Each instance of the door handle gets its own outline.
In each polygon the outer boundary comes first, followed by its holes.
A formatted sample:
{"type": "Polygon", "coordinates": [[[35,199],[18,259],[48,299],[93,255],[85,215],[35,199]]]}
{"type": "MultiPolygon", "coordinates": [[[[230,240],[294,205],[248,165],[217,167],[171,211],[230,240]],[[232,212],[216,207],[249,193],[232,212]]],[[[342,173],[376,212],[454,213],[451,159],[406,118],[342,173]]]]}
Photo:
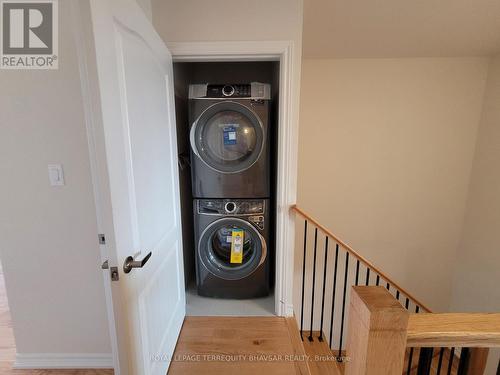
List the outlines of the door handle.
{"type": "Polygon", "coordinates": [[[107,260],[103,262],[101,266],[101,270],[102,269],[104,270],[109,269],[109,264],[108,260],[107,260]]]}
{"type": "Polygon", "coordinates": [[[150,252],[140,261],[135,261],[133,257],[132,256],[128,256],[125,260],[123,268],[124,273],[129,273],[132,269],[133,268],[142,268],[148,261],[152,254],[152,252],[150,252]]]}

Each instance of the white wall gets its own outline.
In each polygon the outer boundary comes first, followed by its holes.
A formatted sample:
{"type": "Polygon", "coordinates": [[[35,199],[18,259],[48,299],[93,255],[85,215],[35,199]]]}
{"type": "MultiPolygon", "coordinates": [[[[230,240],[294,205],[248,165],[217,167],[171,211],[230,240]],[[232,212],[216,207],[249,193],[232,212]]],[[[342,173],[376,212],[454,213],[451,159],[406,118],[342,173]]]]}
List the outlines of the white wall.
{"type": "Polygon", "coordinates": [[[59,69],[52,71],[0,71],[0,171],[2,178],[0,189],[0,256],[3,264],[18,353],[25,354],[110,354],[110,346],[97,235],[96,219],[92,188],[76,51],[72,33],[69,2],[60,1],[59,69]],[[66,185],[62,187],[50,187],[47,174],[48,163],[63,163],[66,185]]]}
{"type": "Polygon", "coordinates": [[[303,60],[302,70],[299,157],[299,181],[298,204],[381,268],[420,299],[438,311],[446,311],[450,303],[452,271],[462,224],[478,125],[480,119],[488,62],[485,58],[429,58],[425,59],[361,59],[303,60]]]}
{"type": "Polygon", "coordinates": [[[152,20],[152,7],[151,0],[136,0],[137,2],[144,12],[149,19],[152,20]]]}
{"type": "MultiPolygon", "coordinates": [[[[456,257],[451,310],[459,312],[500,312],[500,275],[499,271],[500,259],[500,178],[499,168],[500,162],[500,56],[492,60],[490,64],[481,121],[477,140],[466,211],[462,234],[456,257]]],[[[500,355],[498,350],[490,357],[487,374],[495,374],[500,355]]]]}
{"type": "Polygon", "coordinates": [[[240,0],[182,0],[152,0],[154,24],[159,33],[167,42],[176,41],[206,41],[251,40],[292,40],[296,42],[296,48],[300,56],[301,51],[302,19],[302,0],[254,0],[250,1],[240,0]]]}

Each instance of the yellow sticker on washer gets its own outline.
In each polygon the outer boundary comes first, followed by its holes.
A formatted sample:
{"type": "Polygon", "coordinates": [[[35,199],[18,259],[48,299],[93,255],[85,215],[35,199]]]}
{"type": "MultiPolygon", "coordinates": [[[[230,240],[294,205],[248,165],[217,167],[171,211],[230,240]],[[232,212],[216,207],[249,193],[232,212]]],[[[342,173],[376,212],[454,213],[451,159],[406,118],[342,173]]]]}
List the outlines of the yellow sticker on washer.
{"type": "Polygon", "coordinates": [[[230,263],[237,263],[241,264],[243,259],[243,249],[244,235],[244,231],[240,229],[233,229],[232,232],[232,239],[231,250],[230,263]]]}

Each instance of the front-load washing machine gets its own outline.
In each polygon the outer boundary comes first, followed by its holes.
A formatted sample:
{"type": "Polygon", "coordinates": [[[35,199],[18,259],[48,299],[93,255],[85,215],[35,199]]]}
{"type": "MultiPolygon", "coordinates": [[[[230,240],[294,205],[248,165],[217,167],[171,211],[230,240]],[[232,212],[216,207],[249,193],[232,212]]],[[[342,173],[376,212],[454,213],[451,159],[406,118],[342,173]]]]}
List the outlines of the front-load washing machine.
{"type": "Polygon", "coordinates": [[[193,197],[198,198],[270,198],[270,108],[271,88],[269,84],[257,83],[249,84],[228,84],[224,85],[198,84],[189,86],[189,107],[192,181],[193,197]]]}
{"type": "Polygon", "coordinates": [[[194,214],[196,250],[196,274],[198,294],[203,296],[240,299],[261,297],[269,294],[270,284],[270,251],[268,242],[270,230],[268,199],[201,199],[194,201],[194,214]]]}

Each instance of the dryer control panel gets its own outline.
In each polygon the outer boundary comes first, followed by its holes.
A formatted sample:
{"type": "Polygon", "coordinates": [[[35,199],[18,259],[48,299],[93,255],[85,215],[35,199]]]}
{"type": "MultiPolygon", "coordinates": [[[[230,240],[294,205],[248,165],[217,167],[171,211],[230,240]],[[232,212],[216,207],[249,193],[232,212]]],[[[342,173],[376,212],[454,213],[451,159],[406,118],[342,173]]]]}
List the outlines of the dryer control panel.
{"type": "Polygon", "coordinates": [[[210,85],[210,83],[207,87],[207,97],[213,98],[234,97],[232,98],[243,97],[251,97],[251,84],[236,84],[214,85],[210,85]]]}
{"type": "Polygon", "coordinates": [[[199,214],[218,215],[241,216],[247,216],[263,215],[265,208],[265,201],[261,200],[247,199],[243,200],[233,199],[199,199],[197,209],[199,214]]]}
{"type": "Polygon", "coordinates": [[[193,84],[189,85],[189,99],[239,99],[262,100],[271,100],[271,88],[270,84],[255,82],[251,83],[237,83],[215,84],[193,84]]]}

